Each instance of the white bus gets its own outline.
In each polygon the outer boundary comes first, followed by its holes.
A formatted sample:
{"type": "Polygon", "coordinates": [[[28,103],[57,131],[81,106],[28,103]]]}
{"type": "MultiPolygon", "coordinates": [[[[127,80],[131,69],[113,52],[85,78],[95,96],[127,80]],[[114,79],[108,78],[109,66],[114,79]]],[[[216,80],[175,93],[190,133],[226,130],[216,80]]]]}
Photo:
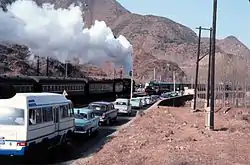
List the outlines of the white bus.
{"type": "Polygon", "coordinates": [[[22,156],[28,153],[26,151],[32,151],[41,147],[45,149],[59,145],[65,142],[71,136],[75,126],[73,112],[72,102],[60,94],[48,93],[17,93],[14,97],[7,99],[0,99],[0,155],[8,155],[13,156],[17,155],[22,156]]]}

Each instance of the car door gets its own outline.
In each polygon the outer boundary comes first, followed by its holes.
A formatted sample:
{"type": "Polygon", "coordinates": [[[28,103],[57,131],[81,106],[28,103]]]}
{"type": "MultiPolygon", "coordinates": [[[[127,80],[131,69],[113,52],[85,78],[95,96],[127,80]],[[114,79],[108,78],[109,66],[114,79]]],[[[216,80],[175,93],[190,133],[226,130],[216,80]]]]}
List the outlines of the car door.
{"type": "Polygon", "coordinates": [[[91,128],[96,128],[97,127],[99,122],[99,118],[97,116],[96,118],[94,112],[90,112],[89,116],[90,115],[91,124],[91,128]]]}
{"type": "Polygon", "coordinates": [[[112,118],[116,118],[117,116],[118,110],[115,109],[114,104],[110,104],[110,110],[112,113],[112,118]]]}
{"type": "Polygon", "coordinates": [[[88,115],[88,120],[90,124],[90,128],[93,128],[94,126],[94,121],[93,112],[89,112],[88,115]]]}

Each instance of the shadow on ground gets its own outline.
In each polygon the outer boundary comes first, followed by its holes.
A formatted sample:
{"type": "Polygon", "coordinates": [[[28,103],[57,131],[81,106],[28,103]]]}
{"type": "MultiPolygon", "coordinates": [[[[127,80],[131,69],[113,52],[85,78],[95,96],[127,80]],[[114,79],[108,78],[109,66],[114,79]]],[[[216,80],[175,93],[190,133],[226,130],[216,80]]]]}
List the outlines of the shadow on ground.
{"type": "Polygon", "coordinates": [[[84,155],[87,156],[91,154],[96,151],[97,150],[92,150],[93,152],[89,152],[91,151],[90,149],[94,147],[96,144],[101,143],[105,144],[105,137],[106,137],[116,131],[115,129],[104,128],[100,128],[99,132],[97,134],[93,134],[93,136],[89,138],[85,136],[80,136],[74,137],[74,139],[71,143],[66,146],[59,147],[55,149],[49,150],[46,152],[38,152],[36,157],[23,159],[15,157],[0,157],[0,160],[1,164],[8,165],[18,165],[37,164],[35,165],[42,164],[59,164],[61,163],[70,161],[83,157],[84,155]],[[88,151],[88,155],[86,155],[87,150],[88,151]]]}

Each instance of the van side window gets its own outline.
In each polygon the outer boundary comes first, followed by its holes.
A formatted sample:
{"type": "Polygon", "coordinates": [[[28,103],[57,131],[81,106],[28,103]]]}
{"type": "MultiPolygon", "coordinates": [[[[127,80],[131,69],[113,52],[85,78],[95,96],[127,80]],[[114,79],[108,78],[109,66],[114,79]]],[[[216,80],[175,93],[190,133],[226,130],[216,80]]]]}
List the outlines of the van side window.
{"type": "Polygon", "coordinates": [[[60,106],[61,119],[62,118],[64,118],[69,117],[68,106],[64,105],[60,106]]]}
{"type": "Polygon", "coordinates": [[[36,124],[42,123],[42,112],[41,108],[37,108],[36,111],[36,124]]]}
{"type": "Polygon", "coordinates": [[[36,124],[36,116],[35,109],[29,109],[29,125],[33,125],[36,124]]]}
{"type": "Polygon", "coordinates": [[[68,104],[69,108],[68,110],[71,117],[75,116],[74,115],[73,105],[71,104],[72,103],[68,104]]]}
{"type": "Polygon", "coordinates": [[[37,124],[42,123],[42,112],[41,108],[37,108],[35,109],[30,109],[29,112],[29,125],[33,125],[37,124]]]}
{"type": "Polygon", "coordinates": [[[43,109],[42,107],[43,120],[44,122],[48,122],[53,121],[53,114],[52,107],[44,107],[43,109]]]}

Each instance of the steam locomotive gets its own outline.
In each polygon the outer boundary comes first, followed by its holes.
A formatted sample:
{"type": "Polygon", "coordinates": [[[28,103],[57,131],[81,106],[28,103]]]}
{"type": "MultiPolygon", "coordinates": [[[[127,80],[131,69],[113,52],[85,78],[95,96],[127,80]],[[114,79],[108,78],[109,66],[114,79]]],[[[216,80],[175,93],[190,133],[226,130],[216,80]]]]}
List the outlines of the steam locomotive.
{"type": "Polygon", "coordinates": [[[131,87],[131,80],[127,78],[109,79],[95,80],[83,78],[60,78],[56,77],[36,76],[0,76],[0,84],[6,87],[4,93],[4,87],[0,92],[0,98],[12,97],[13,93],[36,92],[43,92],[62,93],[66,91],[69,98],[74,99],[78,96],[80,96],[82,100],[95,100],[99,98],[107,97],[124,96],[124,97],[129,96],[131,87]],[[7,86],[12,86],[13,90],[9,87],[7,91],[7,86]]]}

